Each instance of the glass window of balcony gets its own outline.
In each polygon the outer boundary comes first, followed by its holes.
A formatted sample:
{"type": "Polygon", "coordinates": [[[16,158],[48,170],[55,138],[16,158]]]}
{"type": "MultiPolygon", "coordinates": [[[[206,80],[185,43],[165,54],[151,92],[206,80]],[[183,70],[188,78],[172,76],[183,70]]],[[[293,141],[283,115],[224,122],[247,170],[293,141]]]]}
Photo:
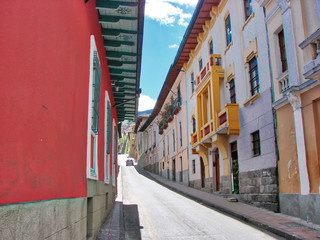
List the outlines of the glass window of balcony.
{"type": "Polygon", "coordinates": [[[244,4],[245,16],[245,20],[247,20],[250,16],[251,15],[253,10],[252,9],[252,0],[244,0],[244,4]]]}
{"type": "Polygon", "coordinates": [[[231,104],[232,103],[236,103],[236,94],[235,87],[235,83],[234,79],[231,79],[231,81],[229,83],[230,99],[231,104]]]}
{"type": "Polygon", "coordinates": [[[200,72],[203,66],[203,64],[202,57],[199,61],[199,72],[200,72]]]}
{"type": "Polygon", "coordinates": [[[252,96],[258,93],[259,91],[259,77],[257,61],[256,57],[254,57],[250,60],[249,65],[249,74],[250,80],[251,94],[252,96]]]}
{"type": "Polygon", "coordinates": [[[226,37],[227,46],[229,46],[229,45],[232,41],[232,34],[231,25],[230,14],[226,17],[225,21],[226,37]]]}

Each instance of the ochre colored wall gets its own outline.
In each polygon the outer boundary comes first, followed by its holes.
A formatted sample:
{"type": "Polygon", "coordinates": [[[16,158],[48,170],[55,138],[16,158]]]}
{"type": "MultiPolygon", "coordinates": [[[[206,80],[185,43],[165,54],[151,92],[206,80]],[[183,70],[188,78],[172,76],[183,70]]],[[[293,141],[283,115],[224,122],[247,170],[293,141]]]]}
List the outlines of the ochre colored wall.
{"type": "MultiPolygon", "coordinates": [[[[103,180],[103,151],[104,93],[105,89],[111,90],[100,26],[94,0],[86,2],[77,0],[59,1],[44,1],[40,0],[28,1],[13,0],[0,2],[1,13],[0,18],[1,23],[0,34],[0,67],[1,77],[0,98],[1,106],[0,123],[1,127],[0,142],[0,204],[23,202],[60,198],[86,197],[86,166],[89,74],[90,50],[90,35],[94,33],[100,59],[102,72],[100,125],[99,140],[99,180],[103,180]]],[[[116,118],[115,110],[113,109],[112,118],[116,118]]],[[[115,103],[111,95],[111,104],[115,103]]]]}
{"type": "Polygon", "coordinates": [[[293,115],[293,110],[290,104],[287,104],[276,111],[277,117],[277,131],[278,143],[280,159],[278,162],[279,180],[279,189],[280,193],[300,193],[300,186],[299,171],[296,141],[295,127],[293,115]]]}
{"type": "Polygon", "coordinates": [[[307,155],[307,166],[309,175],[310,189],[310,193],[318,194],[319,192],[320,167],[319,163],[320,151],[319,144],[320,138],[319,134],[320,134],[319,130],[320,124],[320,85],[312,89],[303,94],[302,95],[302,105],[303,117],[305,140],[307,155]]]}

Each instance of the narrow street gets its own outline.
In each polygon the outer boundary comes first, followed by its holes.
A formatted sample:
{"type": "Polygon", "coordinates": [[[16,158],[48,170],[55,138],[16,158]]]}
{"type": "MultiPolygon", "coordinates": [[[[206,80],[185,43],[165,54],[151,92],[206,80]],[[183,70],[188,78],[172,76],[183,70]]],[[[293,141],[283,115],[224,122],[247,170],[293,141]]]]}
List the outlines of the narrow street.
{"type": "Polygon", "coordinates": [[[122,198],[124,206],[124,215],[126,215],[126,206],[136,206],[137,210],[136,213],[130,211],[130,214],[138,214],[138,216],[130,216],[133,218],[139,218],[141,229],[141,235],[142,239],[247,239],[275,239],[265,233],[243,223],[233,219],[182,196],[160,185],[138,173],[135,167],[122,165],[120,170],[119,189],[122,193],[122,198]]]}

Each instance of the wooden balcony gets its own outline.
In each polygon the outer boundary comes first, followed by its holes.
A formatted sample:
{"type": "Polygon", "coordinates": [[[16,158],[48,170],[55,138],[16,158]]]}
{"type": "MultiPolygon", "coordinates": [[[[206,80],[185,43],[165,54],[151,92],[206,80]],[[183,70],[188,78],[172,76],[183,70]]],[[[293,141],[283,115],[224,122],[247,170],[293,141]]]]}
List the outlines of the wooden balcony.
{"type": "Polygon", "coordinates": [[[216,115],[214,119],[208,122],[200,128],[200,131],[195,133],[191,134],[191,146],[194,147],[197,143],[204,142],[205,139],[207,143],[208,142],[206,138],[214,136],[215,134],[232,135],[239,135],[240,130],[239,115],[239,105],[237,104],[233,104],[229,103],[225,105],[225,107],[220,113],[216,115]]]}
{"type": "Polygon", "coordinates": [[[224,128],[225,128],[225,131],[221,132],[230,135],[239,135],[240,130],[239,115],[239,105],[237,104],[227,103],[224,108],[218,115],[217,124],[218,122],[218,129],[216,130],[220,130],[224,128]]]}
{"type": "Polygon", "coordinates": [[[198,135],[196,131],[195,133],[191,134],[191,146],[194,146],[198,141],[198,135]]]}
{"type": "Polygon", "coordinates": [[[196,85],[198,86],[201,82],[201,81],[205,79],[208,74],[214,69],[222,69],[222,66],[221,55],[215,54],[211,54],[208,61],[206,63],[203,67],[200,72],[196,77],[196,85]]]}

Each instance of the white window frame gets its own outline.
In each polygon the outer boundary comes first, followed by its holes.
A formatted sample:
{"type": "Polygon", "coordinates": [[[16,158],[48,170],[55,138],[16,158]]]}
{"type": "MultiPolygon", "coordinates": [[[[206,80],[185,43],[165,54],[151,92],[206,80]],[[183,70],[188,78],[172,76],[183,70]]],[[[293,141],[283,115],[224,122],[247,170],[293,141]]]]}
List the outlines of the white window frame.
{"type": "Polygon", "coordinates": [[[91,130],[92,118],[92,97],[93,99],[92,91],[93,85],[92,87],[93,79],[93,70],[94,52],[97,52],[97,56],[99,60],[99,57],[95,41],[94,35],[90,35],[90,61],[89,82],[89,86],[88,107],[88,118],[87,139],[87,178],[95,180],[98,180],[98,134],[96,134],[91,130]],[[91,166],[91,135],[93,138],[94,143],[93,152],[94,150],[93,156],[94,160],[93,161],[93,169],[91,166]]]}
{"type": "MultiPolygon", "coordinates": [[[[108,155],[107,151],[107,147],[108,143],[110,146],[110,142],[107,142],[107,130],[108,122],[107,124],[108,118],[107,119],[108,114],[107,110],[108,102],[110,105],[110,99],[106,90],[105,92],[105,116],[104,127],[105,125],[104,134],[104,142],[105,140],[104,149],[104,175],[105,177],[104,182],[108,184],[110,183],[110,152],[108,155]]],[[[110,119],[111,117],[111,113],[110,114],[110,119]]],[[[110,139],[108,140],[111,140],[111,136],[110,139]]],[[[109,110],[111,111],[111,109],[109,110]]],[[[110,120],[111,122],[111,119],[110,120]]]]}
{"type": "Polygon", "coordinates": [[[115,170],[117,162],[117,152],[118,154],[117,147],[117,131],[114,130],[118,128],[117,127],[115,120],[113,119],[112,136],[112,142],[113,146],[112,149],[112,184],[114,187],[116,182],[115,179],[115,170]]]}

